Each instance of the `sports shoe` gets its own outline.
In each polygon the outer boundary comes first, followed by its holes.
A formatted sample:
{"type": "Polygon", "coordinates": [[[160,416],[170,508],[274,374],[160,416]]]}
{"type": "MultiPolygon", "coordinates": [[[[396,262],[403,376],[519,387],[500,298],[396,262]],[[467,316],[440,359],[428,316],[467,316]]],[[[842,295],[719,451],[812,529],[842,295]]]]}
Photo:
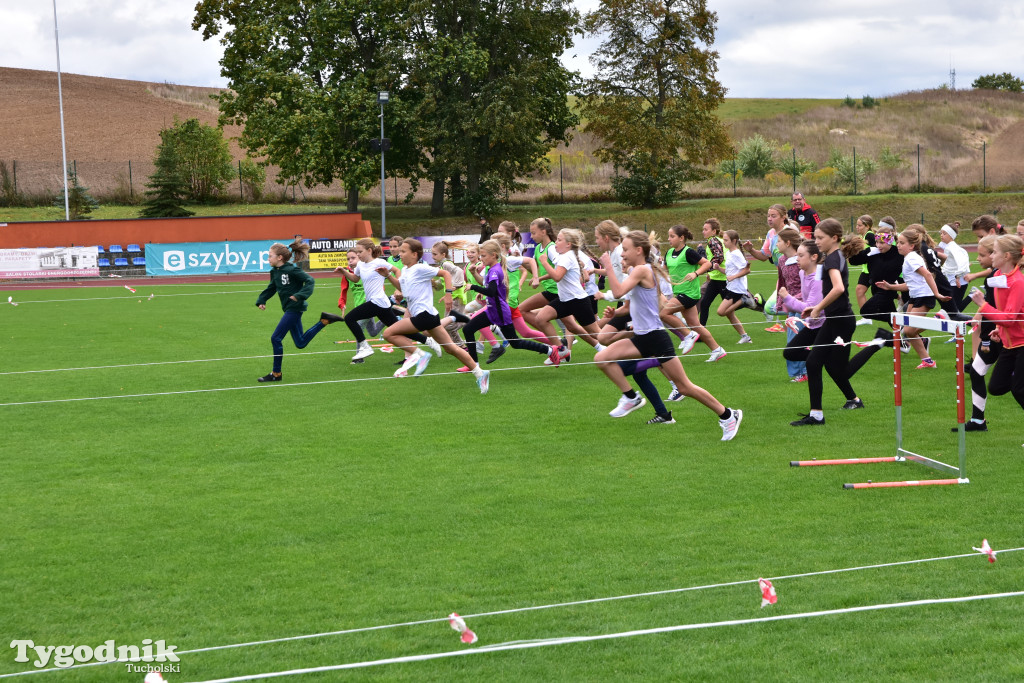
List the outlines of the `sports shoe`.
{"type": "Polygon", "coordinates": [[[738,431],[743,415],[742,411],[737,409],[731,409],[731,416],[727,419],[718,421],[723,431],[722,441],[728,441],[733,439],[738,431]]]}
{"type": "Polygon", "coordinates": [[[670,412],[664,416],[660,415],[657,415],[653,418],[647,421],[647,424],[675,424],[675,421],[670,412]]]}
{"type": "Polygon", "coordinates": [[[945,310],[941,309],[935,313],[934,317],[938,319],[946,321],[950,321],[950,318],[948,314],[945,310]]]}
{"type": "Polygon", "coordinates": [[[753,342],[749,334],[743,334],[736,343],[739,344],[749,344],[753,342]]]}
{"type": "Polygon", "coordinates": [[[458,374],[459,373],[467,373],[472,371],[467,367],[469,366],[463,366],[457,369],[458,374]]]}
{"type": "Polygon", "coordinates": [[[480,376],[475,379],[482,395],[488,393],[489,387],[489,381],[490,371],[484,371],[480,376]]]}
{"type": "Polygon", "coordinates": [[[909,353],[911,349],[910,343],[904,338],[901,342],[901,352],[905,354],[909,353]]]}
{"type": "Polygon", "coordinates": [[[865,318],[861,317],[863,318],[858,319],[856,323],[857,326],[864,326],[873,324],[873,320],[869,318],[865,318]]]}
{"type": "Polygon", "coordinates": [[[936,368],[937,366],[935,362],[930,358],[925,358],[915,369],[923,369],[936,368]]]}
{"type": "Polygon", "coordinates": [[[785,322],[785,327],[792,331],[795,334],[800,331],[800,326],[802,323],[800,318],[795,316],[788,316],[785,322]]]}
{"type": "Polygon", "coordinates": [[[621,418],[638,409],[646,404],[646,399],[638,394],[635,398],[631,399],[624,396],[620,397],[617,406],[608,414],[614,418],[621,418]]]}
{"type": "Polygon", "coordinates": [[[358,344],[356,353],[353,357],[353,362],[359,360],[366,358],[373,355],[374,351],[367,341],[358,344]]]}
{"type": "Polygon", "coordinates": [[[808,414],[804,416],[799,420],[794,421],[790,422],[790,426],[799,426],[822,425],[826,424],[824,418],[821,418],[820,420],[813,417],[808,414]]]}
{"type": "Polygon", "coordinates": [[[790,382],[795,383],[804,383],[808,381],[807,374],[801,374],[791,378],[790,382]]]}
{"type": "Polygon", "coordinates": [[[558,348],[554,346],[549,346],[550,350],[547,358],[544,365],[552,365],[557,367],[560,363],[561,357],[558,348]]]}
{"type": "MultiPolygon", "coordinates": [[[[975,431],[984,432],[988,431],[986,421],[977,422],[972,419],[967,421],[964,426],[965,432],[971,432],[975,431]]],[[[954,427],[949,431],[954,432],[959,432],[959,427],[954,427]]]]}
{"type": "Polygon", "coordinates": [[[709,363],[716,362],[721,359],[725,357],[727,354],[723,347],[720,346],[713,350],[712,349],[710,356],[705,362],[709,363]]]}
{"type": "Polygon", "coordinates": [[[322,312],[320,315],[320,320],[323,325],[327,325],[338,322],[342,322],[344,318],[340,316],[326,312],[322,312]]]}
{"type": "Polygon", "coordinates": [[[417,376],[421,375],[427,367],[431,359],[430,353],[421,353],[415,363],[415,368],[414,375],[417,376]]]}
{"type": "Polygon", "coordinates": [[[956,340],[955,334],[954,336],[952,336],[943,343],[947,344],[954,343],[956,340]]]}
{"type": "Polygon", "coordinates": [[[925,353],[926,357],[930,357],[930,351],[931,337],[922,337],[925,349],[925,353]]]}
{"type": "Polygon", "coordinates": [[[378,337],[385,328],[385,324],[379,321],[375,322],[368,323],[366,330],[370,337],[378,337]]]}
{"type": "Polygon", "coordinates": [[[490,364],[494,362],[504,354],[506,350],[507,343],[500,346],[493,348],[488,357],[485,364],[490,364]]]}
{"type": "Polygon", "coordinates": [[[674,402],[683,400],[687,397],[682,394],[679,390],[674,387],[666,400],[674,402]]]}
{"type": "Polygon", "coordinates": [[[851,342],[856,346],[860,348],[865,348],[875,346],[883,346],[887,340],[881,337],[876,337],[866,342],[857,341],[851,342]]]}
{"type": "Polygon", "coordinates": [[[691,352],[694,347],[696,342],[699,338],[698,334],[694,332],[691,332],[682,339],[678,348],[681,352],[681,355],[685,355],[691,352]]]}
{"type": "Polygon", "coordinates": [[[786,328],[780,323],[776,322],[773,326],[766,328],[765,329],[766,332],[775,333],[783,332],[786,328]]]}
{"type": "Polygon", "coordinates": [[[442,354],[442,350],[440,344],[435,340],[431,337],[428,336],[426,340],[427,345],[434,353],[439,358],[442,354]]]}
{"type": "Polygon", "coordinates": [[[402,365],[393,375],[395,378],[408,376],[408,372],[413,369],[421,355],[429,355],[418,351],[411,355],[404,361],[402,365]]]}
{"type": "Polygon", "coordinates": [[[847,400],[842,408],[845,410],[851,410],[863,408],[865,407],[861,399],[856,397],[855,399],[847,400]]]}
{"type": "Polygon", "coordinates": [[[275,382],[282,381],[282,375],[274,375],[272,372],[262,377],[258,378],[257,382],[275,382]]]}
{"type": "Polygon", "coordinates": [[[748,293],[744,293],[741,297],[742,306],[753,310],[757,310],[757,304],[755,299],[752,295],[748,293]]]}

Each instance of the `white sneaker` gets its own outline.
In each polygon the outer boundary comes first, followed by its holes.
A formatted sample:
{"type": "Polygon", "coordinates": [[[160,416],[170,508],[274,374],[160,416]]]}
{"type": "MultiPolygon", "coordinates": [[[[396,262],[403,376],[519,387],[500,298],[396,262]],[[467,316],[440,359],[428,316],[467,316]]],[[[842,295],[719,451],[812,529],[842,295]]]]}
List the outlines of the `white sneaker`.
{"type": "Polygon", "coordinates": [[[711,352],[710,356],[706,362],[710,363],[715,362],[725,357],[727,353],[723,347],[720,346],[711,352]]]}
{"type": "Polygon", "coordinates": [[[698,334],[694,332],[690,332],[687,336],[682,339],[678,348],[681,352],[681,355],[685,355],[691,352],[696,342],[699,338],[698,334]]]}
{"type": "Polygon", "coordinates": [[[415,368],[414,375],[417,376],[421,375],[427,367],[431,359],[430,353],[421,352],[415,363],[415,368]]]}
{"type": "Polygon", "coordinates": [[[634,399],[630,399],[624,396],[620,397],[617,406],[608,414],[614,418],[622,418],[635,410],[640,408],[646,404],[646,400],[643,396],[637,395],[634,399]]]}
{"type": "Polygon", "coordinates": [[[873,324],[874,320],[867,318],[860,318],[856,323],[857,326],[864,326],[873,324]]]}
{"type": "Polygon", "coordinates": [[[733,439],[738,431],[743,415],[742,411],[737,409],[731,409],[732,414],[727,420],[719,420],[719,424],[723,431],[722,441],[728,441],[733,439]]]}
{"type": "Polygon", "coordinates": [[[743,334],[740,338],[737,343],[740,344],[748,344],[752,343],[752,339],[751,338],[748,334],[743,334]]]}
{"type": "Polygon", "coordinates": [[[483,371],[482,375],[476,378],[477,383],[481,394],[485,394],[488,393],[489,387],[489,381],[490,371],[483,371]]]}
{"type": "Polygon", "coordinates": [[[680,401],[685,399],[685,395],[681,394],[677,389],[673,387],[673,388],[666,400],[671,401],[680,401]]]}
{"type": "Polygon", "coordinates": [[[364,341],[357,346],[357,351],[353,357],[353,361],[357,361],[373,355],[374,351],[368,342],[364,341]]]}
{"type": "Polygon", "coordinates": [[[476,344],[477,354],[478,356],[482,356],[484,352],[484,346],[483,342],[477,340],[476,344]]]}
{"type": "Polygon", "coordinates": [[[431,337],[428,336],[426,342],[427,346],[432,350],[437,357],[441,357],[442,353],[442,349],[438,342],[431,337]]]}
{"type": "Polygon", "coordinates": [[[408,357],[398,370],[396,370],[393,376],[397,378],[408,376],[408,372],[415,366],[421,355],[428,355],[418,351],[408,357]]]}
{"type": "Polygon", "coordinates": [[[911,352],[911,346],[909,342],[905,339],[901,341],[901,349],[902,353],[907,354],[911,352]]]}

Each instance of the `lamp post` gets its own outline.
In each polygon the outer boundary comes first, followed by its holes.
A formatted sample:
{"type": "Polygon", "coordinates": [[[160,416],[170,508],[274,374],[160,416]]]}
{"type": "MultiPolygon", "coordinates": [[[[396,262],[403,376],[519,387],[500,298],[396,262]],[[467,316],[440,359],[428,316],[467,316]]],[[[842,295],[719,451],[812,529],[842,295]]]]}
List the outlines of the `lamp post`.
{"type": "Polygon", "coordinates": [[[62,173],[64,188],[65,220],[70,220],[68,186],[66,152],[66,144],[63,105],[59,46],[59,36],[57,24],[57,15],[56,0],[53,0],[54,22],[57,68],[59,105],[62,147],[62,173]]]}
{"type": "Polygon", "coordinates": [[[384,124],[384,106],[389,100],[389,91],[379,91],[377,100],[380,107],[380,139],[381,161],[381,214],[382,240],[386,239],[386,207],[385,174],[384,155],[385,151],[384,124]]]}

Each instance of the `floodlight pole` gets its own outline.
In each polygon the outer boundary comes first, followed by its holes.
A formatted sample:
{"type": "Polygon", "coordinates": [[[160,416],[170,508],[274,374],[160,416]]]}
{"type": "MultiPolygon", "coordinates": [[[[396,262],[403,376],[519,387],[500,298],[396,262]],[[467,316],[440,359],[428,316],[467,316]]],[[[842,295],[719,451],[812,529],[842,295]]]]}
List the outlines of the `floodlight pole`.
{"type": "Polygon", "coordinates": [[[389,101],[389,92],[385,91],[378,92],[378,102],[380,106],[380,133],[381,155],[381,214],[382,240],[387,239],[386,230],[386,202],[385,179],[384,122],[384,104],[389,101]]]}
{"type": "Polygon", "coordinates": [[[64,199],[66,220],[70,221],[68,186],[67,171],[65,127],[64,120],[60,61],[59,50],[59,38],[57,20],[56,0],[53,0],[54,20],[56,52],[57,64],[58,86],[59,106],[61,131],[62,153],[62,173],[64,188],[64,199]]]}

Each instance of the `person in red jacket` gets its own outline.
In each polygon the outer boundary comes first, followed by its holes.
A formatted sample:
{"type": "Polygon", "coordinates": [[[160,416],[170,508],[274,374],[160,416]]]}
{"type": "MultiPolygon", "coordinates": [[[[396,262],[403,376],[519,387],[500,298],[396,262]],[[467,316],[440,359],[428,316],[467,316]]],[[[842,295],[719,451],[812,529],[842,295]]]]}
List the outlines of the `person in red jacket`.
{"type": "Polygon", "coordinates": [[[818,214],[811,206],[806,203],[801,192],[795,192],[792,196],[792,208],[787,212],[788,218],[796,223],[799,227],[805,239],[813,239],[814,229],[820,221],[818,214]]]}
{"type": "Polygon", "coordinates": [[[993,276],[987,280],[987,285],[995,290],[995,306],[985,302],[982,292],[975,290],[970,297],[979,307],[979,314],[985,319],[995,323],[997,329],[991,335],[992,339],[998,336],[1004,347],[995,363],[989,385],[989,394],[996,396],[1011,393],[1020,405],[1024,409],[1024,276],[1020,271],[1020,262],[1024,248],[1024,241],[1015,235],[1002,235],[997,238],[996,247],[992,255],[993,276]]]}

